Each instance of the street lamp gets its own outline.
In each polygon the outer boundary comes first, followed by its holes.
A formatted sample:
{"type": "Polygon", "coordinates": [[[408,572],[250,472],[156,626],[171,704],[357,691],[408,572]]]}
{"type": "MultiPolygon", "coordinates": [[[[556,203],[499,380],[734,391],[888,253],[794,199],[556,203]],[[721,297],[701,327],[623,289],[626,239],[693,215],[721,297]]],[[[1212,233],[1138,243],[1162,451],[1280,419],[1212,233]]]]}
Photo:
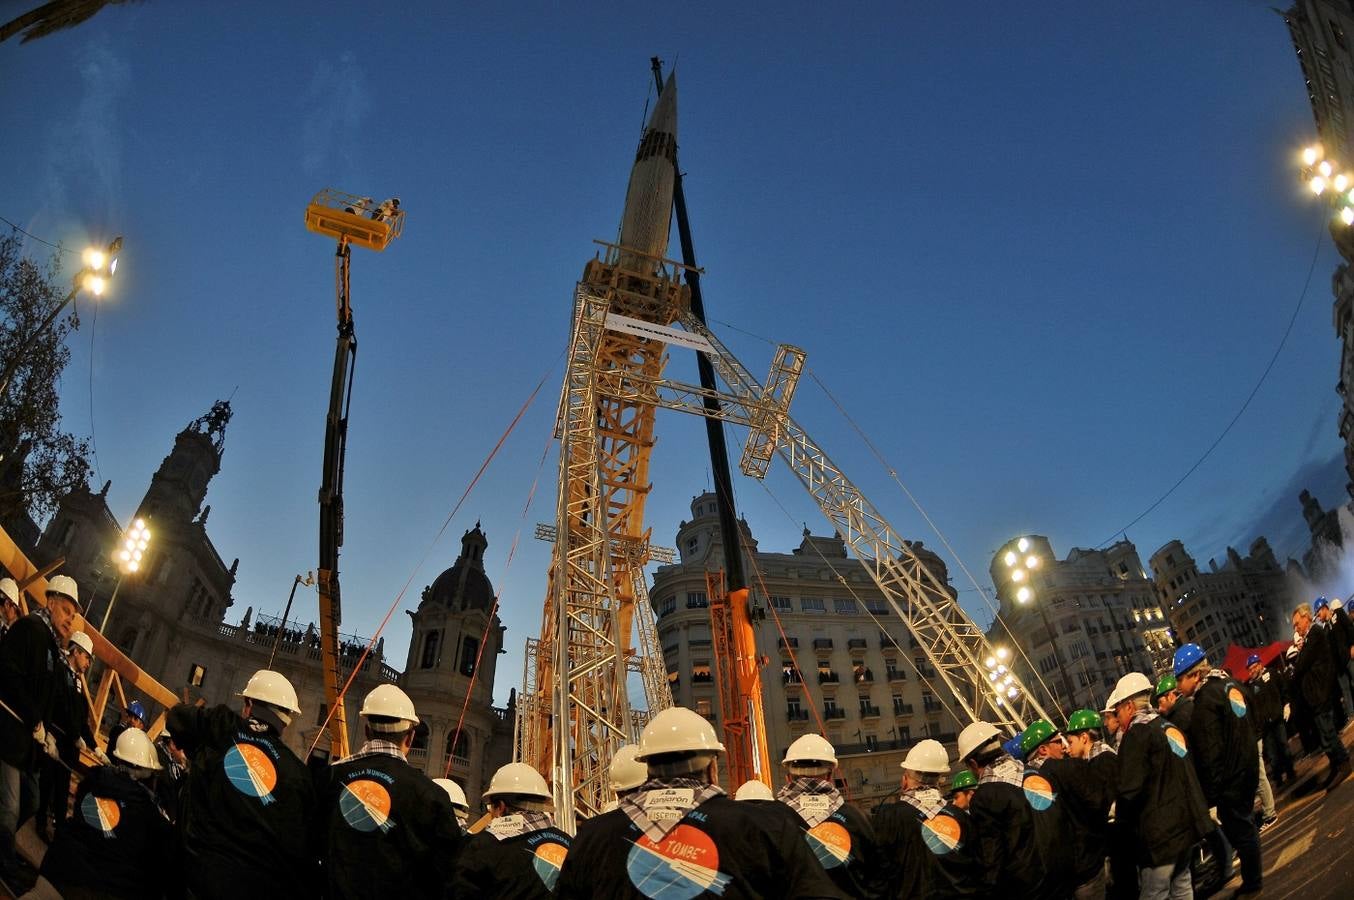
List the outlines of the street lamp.
{"type": "Polygon", "coordinates": [[[1341,164],[1334,160],[1326,158],[1324,147],[1320,143],[1305,147],[1301,154],[1302,167],[1300,171],[1303,181],[1314,196],[1325,197],[1327,202],[1335,210],[1335,218],[1345,226],[1354,225],[1354,176],[1343,170],[1341,164]]]}
{"type": "MultiPolygon", "coordinates": [[[[1015,588],[1014,597],[1018,604],[1024,606],[1036,600],[1034,585],[1036,572],[1042,566],[1042,559],[1037,553],[1031,552],[1033,544],[1029,538],[1021,537],[1015,541],[1012,549],[1008,549],[1002,558],[1007,567],[1008,579],[1015,588]]],[[[1076,699],[1071,687],[1070,679],[1065,668],[1058,649],[1057,636],[1049,619],[1045,604],[1037,603],[1037,607],[1053,650],[1054,658],[1062,680],[1067,702],[1074,703],[1076,699]]]]}
{"type": "Polygon", "coordinates": [[[151,533],[144,519],[137,517],[131,527],[125,532],[121,547],[116,556],[116,560],[119,570],[119,576],[105,611],[99,630],[102,634],[107,626],[124,575],[138,572],[141,568],[151,537],[151,533]]]}
{"type": "Polygon", "coordinates": [[[992,689],[996,696],[996,702],[999,706],[1016,698],[1020,692],[1019,685],[1009,667],[1011,660],[1011,651],[1003,646],[997,646],[984,662],[992,689]]]}
{"type": "Polygon", "coordinates": [[[271,669],[282,638],[285,632],[297,587],[302,585],[309,587],[315,585],[315,579],[313,571],[308,571],[304,577],[298,574],[294,578],[284,612],[281,624],[278,629],[267,667],[271,669]]]}
{"type": "Polygon", "coordinates": [[[0,402],[6,397],[12,379],[19,366],[39,337],[49,329],[82,288],[97,297],[103,294],[116,271],[118,255],[122,246],[123,238],[119,236],[109,243],[106,249],[87,248],[81,257],[84,265],[74,276],[72,288],[60,304],[56,306],[24,341],[12,358],[6,363],[3,376],[0,380],[0,402]]]}

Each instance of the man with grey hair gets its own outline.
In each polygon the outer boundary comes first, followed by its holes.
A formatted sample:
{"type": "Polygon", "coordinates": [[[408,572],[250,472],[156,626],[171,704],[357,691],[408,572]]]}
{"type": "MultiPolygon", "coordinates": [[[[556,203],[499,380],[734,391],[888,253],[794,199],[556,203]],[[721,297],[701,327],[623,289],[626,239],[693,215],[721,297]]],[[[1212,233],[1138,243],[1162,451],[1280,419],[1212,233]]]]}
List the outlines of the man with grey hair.
{"type": "Polygon", "coordinates": [[[976,889],[971,865],[954,871],[942,870],[960,848],[956,843],[942,841],[936,833],[928,834],[929,823],[946,807],[941,788],[950,770],[949,756],[943,745],[933,739],[924,739],[912,747],[902,762],[901,792],[895,801],[884,804],[875,811],[873,823],[882,858],[881,883],[887,887],[882,895],[891,898],[930,896],[942,886],[956,880],[976,889]]]}
{"type": "Polygon", "coordinates": [[[1152,682],[1142,673],[1130,673],[1121,679],[1115,689],[1116,711],[1120,721],[1126,724],[1118,752],[1118,776],[1116,810],[1120,837],[1135,848],[1140,900],[1190,900],[1193,896],[1189,862],[1191,849],[1214,828],[1181,730],[1154,710],[1151,702],[1152,682]]]}
{"type": "Polygon", "coordinates": [[[1294,609],[1292,620],[1296,635],[1302,639],[1301,647],[1294,662],[1293,688],[1311,711],[1321,747],[1328,754],[1329,774],[1323,786],[1330,789],[1341,783],[1351,772],[1350,758],[1337,729],[1335,708],[1337,681],[1327,628],[1313,627],[1313,614],[1310,604],[1302,603],[1294,609]]]}
{"type": "Polygon", "coordinates": [[[692,710],[675,706],[657,713],[643,729],[638,757],[647,764],[649,780],[636,792],[621,798],[618,809],[595,818],[576,836],[560,875],[558,897],[570,900],[645,900],[652,897],[713,895],[800,898],[846,898],[817,864],[801,830],[790,816],[772,816],[730,798],[715,784],[718,755],[725,751],[709,721],[692,710]]]}

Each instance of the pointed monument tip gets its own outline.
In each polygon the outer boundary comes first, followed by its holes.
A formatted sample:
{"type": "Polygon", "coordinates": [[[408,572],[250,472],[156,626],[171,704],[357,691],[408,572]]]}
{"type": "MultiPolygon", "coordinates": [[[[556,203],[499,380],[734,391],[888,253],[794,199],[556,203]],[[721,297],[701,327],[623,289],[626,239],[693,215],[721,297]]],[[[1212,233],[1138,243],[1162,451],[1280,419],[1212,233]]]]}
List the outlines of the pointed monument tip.
{"type": "Polygon", "coordinates": [[[671,134],[675,136],[677,132],[676,122],[677,116],[677,88],[675,78],[675,72],[669,74],[652,113],[648,125],[648,130],[671,134]]]}

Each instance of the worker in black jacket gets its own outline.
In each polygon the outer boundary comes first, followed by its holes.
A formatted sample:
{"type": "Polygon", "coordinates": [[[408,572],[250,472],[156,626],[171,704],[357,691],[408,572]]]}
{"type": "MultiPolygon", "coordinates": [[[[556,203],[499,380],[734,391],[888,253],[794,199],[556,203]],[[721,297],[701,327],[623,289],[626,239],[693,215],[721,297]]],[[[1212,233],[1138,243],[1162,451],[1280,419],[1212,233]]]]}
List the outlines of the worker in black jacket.
{"type": "Polygon", "coordinates": [[[1261,731],[1261,737],[1267,772],[1278,779],[1280,785],[1296,780],[1294,765],[1288,747],[1288,736],[1284,717],[1285,693],[1282,672],[1265,667],[1258,653],[1248,656],[1249,677],[1247,685],[1251,692],[1254,714],[1261,731]]]}
{"type": "Polygon", "coordinates": [[[926,845],[937,855],[931,891],[926,895],[937,900],[955,900],[976,897],[981,880],[979,873],[971,818],[968,810],[978,782],[972,772],[962,768],[952,779],[945,806],[925,823],[926,845]]]}
{"type": "Polygon", "coordinates": [[[836,886],[851,897],[874,898],[878,891],[880,855],[874,831],[868,818],[857,808],[848,804],[833,782],[837,762],[833,745],[820,735],[807,733],[790,744],[782,761],[787,774],[787,783],[777,791],[777,799],[795,812],[805,830],[805,840],[819,863],[836,886]]]}
{"type": "Polygon", "coordinates": [[[526,763],[508,763],[495,773],[483,794],[493,818],[483,830],[467,838],[455,862],[451,896],[477,898],[512,898],[518,900],[553,897],[571,844],[569,836],[555,826],[549,810],[552,795],[543,777],[526,763]]]}
{"type": "Polygon", "coordinates": [[[1241,894],[1260,891],[1262,875],[1262,859],[1258,833],[1253,815],[1259,775],[1258,735],[1245,690],[1223,671],[1212,667],[1200,646],[1189,642],[1175,652],[1174,665],[1179,691],[1195,701],[1189,729],[1184,729],[1200,784],[1206,799],[1216,810],[1222,831],[1239,856],[1242,879],[1241,894]]]}
{"type": "Polygon", "coordinates": [[[47,582],[47,605],[16,621],[0,640],[0,877],[14,873],[14,835],[33,808],[37,798],[36,773],[42,754],[57,756],[56,740],[47,735],[46,725],[65,685],[66,664],[63,649],[72,635],[79,610],[77,585],[70,576],[56,575],[47,582]]]}
{"type": "Polygon", "coordinates": [[[1293,693],[1300,696],[1311,713],[1322,749],[1328,754],[1329,773],[1323,787],[1331,788],[1343,782],[1351,772],[1350,760],[1335,723],[1334,696],[1337,689],[1332,654],[1326,629],[1314,626],[1311,607],[1304,603],[1295,609],[1292,619],[1295,631],[1302,643],[1294,664],[1293,693]]]}
{"type": "Polygon", "coordinates": [[[43,888],[49,886],[67,897],[99,897],[155,900],[165,895],[166,879],[162,876],[173,840],[173,827],[161,812],[148,783],[160,768],[156,752],[144,732],[133,730],[122,735],[112,754],[112,764],[94,767],[82,778],[77,792],[74,816],[58,827],[55,838],[43,860],[40,875],[48,884],[37,887],[34,893],[44,897],[43,888]]]}
{"type": "Polygon", "coordinates": [[[943,872],[939,868],[960,845],[959,824],[954,820],[931,824],[947,803],[940,789],[951,767],[948,754],[943,745],[934,739],[924,739],[913,746],[901,764],[902,772],[901,794],[894,801],[883,804],[873,812],[873,827],[879,844],[881,863],[880,878],[881,896],[898,899],[931,896],[942,889],[941,882],[954,878],[969,883],[953,886],[953,892],[975,892],[981,882],[976,872],[960,868],[943,872]]]}
{"type": "Polygon", "coordinates": [[[649,780],[634,793],[622,798],[617,809],[593,818],[575,837],[560,874],[558,896],[564,900],[650,900],[654,898],[686,898],[740,900],[762,897],[792,900],[823,900],[847,897],[825,874],[808,847],[802,828],[787,815],[770,816],[750,803],[729,799],[714,782],[718,756],[724,749],[708,720],[691,710],[675,706],[657,713],[643,729],[638,757],[647,764],[649,780]]]}
{"type": "Polygon", "coordinates": [[[317,893],[314,838],[315,794],[310,772],[283,741],[282,733],[300,711],[294,689],[284,675],[268,670],[257,671],[240,694],[245,700],[240,714],[223,704],[208,708],[179,703],[169,711],[166,725],[191,762],[177,826],[183,851],[188,891],[197,900],[237,900],[242,891],[258,896],[311,897],[317,893]]]}
{"type": "Polygon", "coordinates": [[[1347,617],[1342,621],[1334,615],[1330,602],[1324,596],[1318,598],[1312,606],[1316,624],[1328,630],[1329,641],[1337,683],[1336,696],[1336,728],[1343,728],[1353,710],[1354,697],[1351,697],[1349,668],[1351,646],[1354,642],[1354,637],[1346,628],[1347,617]]]}
{"type": "Polygon", "coordinates": [[[1032,807],[1025,790],[1025,768],[1002,748],[1002,735],[993,724],[979,721],[966,726],[958,736],[958,755],[979,780],[969,808],[982,884],[979,894],[1010,900],[1042,900],[1061,895],[1049,887],[1067,873],[1049,873],[1042,853],[1046,848],[1039,839],[1032,807]]]}
{"type": "Polygon", "coordinates": [[[1059,834],[1067,848],[1065,860],[1073,873],[1074,895],[1079,899],[1104,898],[1107,887],[1105,863],[1108,851],[1108,823],[1110,807],[1114,800],[1117,770],[1115,754],[1103,752],[1092,758],[1093,736],[1102,728],[1102,718],[1092,710],[1082,709],[1073,713],[1068,722],[1069,737],[1064,737],[1046,720],[1038,720],[1027,727],[1022,740],[1022,749],[1030,766],[1047,780],[1057,798],[1052,810],[1060,811],[1059,834]],[[1074,735],[1079,755],[1072,755],[1070,743],[1074,735]]]}
{"type": "Polygon", "coordinates": [[[450,891],[452,866],[462,839],[448,793],[406,761],[419,721],[410,697],[393,684],[381,684],[366,695],[359,713],[364,720],[366,740],[359,752],[335,764],[320,791],[318,823],[325,831],[325,865],[329,899],[378,897],[442,897],[450,891]]]}
{"type": "Polygon", "coordinates": [[[40,768],[40,786],[36,817],[36,824],[40,835],[48,839],[50,827],[63,821],[67,816],[72,770],[79,764],[81,746],[94,750],[97,746],[90,726],[90,709],[84,687],[84,678],[92,663],[93,647],[91,638],[81,630],[72,635],[66,655],[61,687],[57,692],[47,730],[54,740],[57,751],[56,757],[45,756],[40,768]]]}
{"type": "Polygon", "coordinates": [[[1142,673],[1130,673],[1119,680],[1114,695],[1119,719],[1128,723],[1119,747],[1116,816],[1121,838],[1131,843],[1136,855],[1139,872],[1139,897],[1143,900],[1163,900],[1167,898],[1192,895],[1189,861],[1192,848],[1214,827],[1189,756],[1192,751],[1182,731],[1168,719],[1153,711],[1150,699],[1153,684],[1142,673]]]}
{"type": "Polygon", "coordinates": [[[19,603],[20,598],[18,585],[11,577],[0,578],[0,639],[2,639],[5,632],[21,617],[22,613],[19,603]]]}

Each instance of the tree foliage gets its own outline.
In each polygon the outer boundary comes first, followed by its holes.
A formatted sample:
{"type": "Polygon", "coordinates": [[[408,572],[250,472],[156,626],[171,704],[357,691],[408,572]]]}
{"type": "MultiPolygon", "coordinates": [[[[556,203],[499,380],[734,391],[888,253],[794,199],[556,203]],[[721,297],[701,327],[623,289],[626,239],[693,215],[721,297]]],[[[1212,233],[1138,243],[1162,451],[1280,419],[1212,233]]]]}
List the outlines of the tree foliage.
{"type": "Polygon", "coordinates": [[[36,7],[7,22],[0,24],[0,42],[23,32],[22,43],[44,37],[59,31],[75,27],[91,18],[106,6],[126,4],[130,0],[53,0],[36,7]]]}
{"type": "MultiPolygon", "coordinates": [[[[88,441],[62,430],[59,403],[60,380],[71,354],[64,341],[71,331],[78,329],[79,321],[73,307],[55,321],[20,359],[0,408],[0,521],[12,521],[26,514],[39,522],[51,514],[62,496],[87,483],[90,473],[88,441]]],[[[24,343],[52,310],[64,301],[67,289],[60,280],[61,266],[60,253],[54,253],[44,266],[22,253],[22,242],[14,232],[0,236],[0,360],[6,364],[17,358],[24,343]]]]}

